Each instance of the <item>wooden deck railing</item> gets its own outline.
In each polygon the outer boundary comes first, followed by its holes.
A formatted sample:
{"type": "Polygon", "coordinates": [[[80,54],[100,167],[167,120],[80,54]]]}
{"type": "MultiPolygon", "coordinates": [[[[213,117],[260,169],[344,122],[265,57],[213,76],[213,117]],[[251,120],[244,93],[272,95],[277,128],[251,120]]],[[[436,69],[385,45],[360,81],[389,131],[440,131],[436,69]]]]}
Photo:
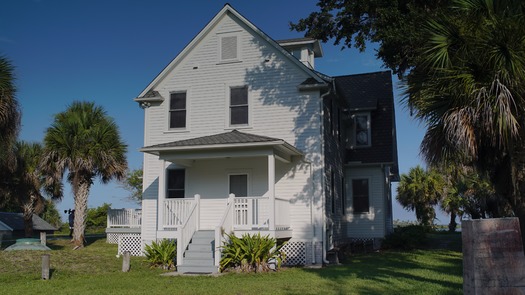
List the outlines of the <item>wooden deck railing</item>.
{"type": "Polygon", "coordinates": [[[249,230],[257,228],[268,228],[269,224],[269,199],[265,197],[235,197],[234,200],[233,225],[235,229],[245,229],[249,230]]]}
{"type": "Polygon", "coordinates": [[[169,199],[164,201],[163,216],[163,228],[176,228],[182,226],[183,224],[188,218],[193,208],[195,203],[195,199],[184,198],[186,199],[169,199]]]}
{"type": "Polygon", "coordinates": [[[221,252],[222,247],[226,241],[226,236],[222,233],[226,233],[230,234],[233,230],[234,221],[233,223],[234,216],[233,211],[234,203],[234,195],[230,193],[228,200],[227,206],[223,216],[219,224],[215,230],[215,255],[214,257],[216,266],[219,267],[221,258],[221,252]]]}
{"type": "Polygon", "coordinates": [[[182,220],[182,224],[177,228],[178,233],[177,246],[177,253],[179,253],[177,256],[177,265],[182,265],[183,261],[184,252],[186,248],[189,244],[192,238],[194,233],[198,230],[199,226],[199,206],[200,196],[195,194],[195,198],[191,204],[192,204],[185,219],[182,220]]]}
{"type": "Polygon", "coordinates": [[[142,210],[140,209],[113,209],[109,208],[107,215],[107,228],[140,228],[141,224],[142,210]]]}

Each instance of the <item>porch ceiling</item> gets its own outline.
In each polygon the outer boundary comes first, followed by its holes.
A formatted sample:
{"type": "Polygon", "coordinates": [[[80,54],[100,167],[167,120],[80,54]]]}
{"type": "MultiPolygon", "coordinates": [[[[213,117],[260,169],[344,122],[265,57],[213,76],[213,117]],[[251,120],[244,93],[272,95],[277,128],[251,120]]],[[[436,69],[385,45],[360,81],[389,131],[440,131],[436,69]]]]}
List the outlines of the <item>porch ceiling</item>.
{"type": "Polygon", "coordinates": [[[281,161],[289,162],[292,156],[301,156],[304,154],[293,146],[285,141],[281,139],[251,134],[233,130],[234,131],[224,133],[201,137],[159,144],[141,148],[139,151],[159,156],[162,159],[174,158],[183,159],[213,158],[232,157],[244,157],[261,156],[273,154],[281,161]]]}

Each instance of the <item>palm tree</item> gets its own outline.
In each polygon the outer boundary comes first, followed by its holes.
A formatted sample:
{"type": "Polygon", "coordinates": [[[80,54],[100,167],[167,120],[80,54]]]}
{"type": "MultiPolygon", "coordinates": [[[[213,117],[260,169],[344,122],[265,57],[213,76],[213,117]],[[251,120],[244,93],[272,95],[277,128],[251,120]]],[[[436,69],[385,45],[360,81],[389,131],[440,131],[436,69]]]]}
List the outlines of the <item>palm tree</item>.
{"type": "Polygon", "coordinates": [[[14,83],[14,78],[13,67],[7,58],[0,56],[0,196],[4,196],[0,200],[0,206],[3,206],[7,200],[7,191],[6,193],[8,183],[5,181],[14,169],[15,162],[13,150],[14,146],[20,127],[20,120],[21,114],[19,106],[15,96],[16,90],[14,83]]]}
{"type": "Polygon", "coordinates": [[[63,112],[56,115],[52,126],[48,128],[44,139],[45,149],[42,164],[48,176],[48,181],[61,180],[67,170],[67,181],[71,184],[74,196],[75,206],[75,212],[73,242],[76,247],[84,247],[84,233],[86,222],[87,204],[90,188],[95,178],[99,177],[103,183],[107,183],[113,179],[121,180],[126,176],[127,164],[125,156],[127,147],[121,139],[118,128],[112,118],[107,115],[103,108],[89,102],[74,102],[63,112]]]}
{"type": "Polygon", "coordinates": [[[525,13],[525,2],[518,0],[498,0],[494,1],[474,0],[456,0],[451,11],[440,18],[430,21],[428,25],[428,44],[421,49],[422,62],[413,67],[407,79],[407,103],[417,117],[427,123],[427,131],[422,144],[422,152],[429,163],[434,164],[449,160],[453,158],[475,163],[480,170],[489,174],[497,195],[506,199],[516,216],[520,217],[521,231],[525,233],[525,86],[525,13]]]}
{"type": "Polygon", "coordinates": [[[43,212],[46,200],[42,194],[45,193],[55,198],[60,198],[62,194],[62,187],[60,182],[49,183],[49,185],[45,186],[44,178],[40,169],[40,161],[42,156],[43,150],[42,146],[38,143],[30,143],[22,141],[18,141],[15,146],[16,168],[9,178],[10,187],[9,192],[12,201],[22,207],[25,226],[25,235],[31,238],[33,229],[32,222],[33,214],[39,214],[43,212]]]}
{"type": "Polygon", "coordinates": [[[400,182],[397,189],[397,200],[407,210],[415,211],[418,222],[422,225],[432,227],[436,216],[434,206],[438,204],[442,196],[443,188],[443,179],[434,170],[426,171],[422,167],[418,166],[414,168],[411,168],[408,174],[402,174],[400,182]]]}

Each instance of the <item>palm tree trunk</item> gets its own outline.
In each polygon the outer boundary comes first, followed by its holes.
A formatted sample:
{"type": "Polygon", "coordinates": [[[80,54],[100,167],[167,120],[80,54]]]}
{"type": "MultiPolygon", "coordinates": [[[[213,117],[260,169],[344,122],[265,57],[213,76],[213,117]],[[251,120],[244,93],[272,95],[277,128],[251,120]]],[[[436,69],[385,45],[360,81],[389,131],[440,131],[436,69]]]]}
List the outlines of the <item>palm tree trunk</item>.
{"type": "Polygon", "coordinates": [[[32,237],[33,235],[33,225],[32,218],[34,213],[35,215],[35,207],[36,201],[38,197],[33,194],[31,194],[29,199],[27,203],[23,205],[23,210],[24,210],[23,214],[24,220],[25,233],[25,237],[32,237]]]}
{"type": "Polygon", "coordinates": [[[84,235],[86,224],[87,208],[87,204],[89,193],[90,187],[90,183],[88,182],[81,181],[75,195],[75,213],[74,220],[73,239],[73,243],[75,247],[84,247],[85,235],[84,235]]]}
{"type": "Polygon", "coordinates": [[[34,206],[32,206],[32,202],[28,202],[30,203],[24,205],[23,208],[24,210],[23,215],[24,221],[25,237],[32,237],[33,235],[33,227],[32,218],[34,211],[34,206]]]}
{"type": "Polygon", "coordinates": [[[448,226],[449,230],[449,232],[455,232],[456,230],[457,224],[455,218],[456,220],[456,213],[453,211],[451,211],[450,214],[450,222],[448,226]]]}

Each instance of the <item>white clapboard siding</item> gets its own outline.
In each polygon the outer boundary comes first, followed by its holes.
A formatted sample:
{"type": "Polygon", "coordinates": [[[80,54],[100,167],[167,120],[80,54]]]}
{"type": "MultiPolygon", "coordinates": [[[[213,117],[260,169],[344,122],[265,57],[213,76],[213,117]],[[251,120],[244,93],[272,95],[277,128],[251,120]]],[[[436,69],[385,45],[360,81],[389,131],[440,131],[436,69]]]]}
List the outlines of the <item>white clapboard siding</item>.
{"type": "Polygon", "coordinates": [[[157,219],[157,200],[142,200],[142,220],[141,229],[142,249],[144,250],[145,245],[151,244],[151,242],[156,241],[157,219]]]}
{"type": "Polygon", "coordinates": [[[227,200],[226,198],[222,199],[209,199],[201,198],[200,215],[200,230],[214,230],[219,225],[222,218],[224,214],[226,208],[227,200]]]}

